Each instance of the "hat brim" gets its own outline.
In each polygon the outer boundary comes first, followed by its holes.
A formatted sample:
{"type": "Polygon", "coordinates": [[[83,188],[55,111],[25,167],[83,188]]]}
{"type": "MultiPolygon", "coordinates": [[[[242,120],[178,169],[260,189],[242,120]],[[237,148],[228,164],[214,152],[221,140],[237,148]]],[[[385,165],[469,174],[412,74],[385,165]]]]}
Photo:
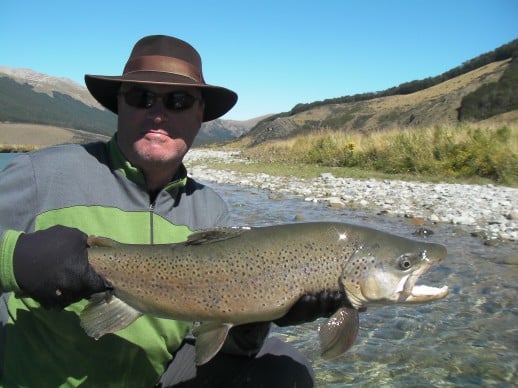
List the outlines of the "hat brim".
{"type": "Polygon", "coordinates": [[[230,110],[235,104],[238,98],[236,93],[228,89],[222,87],[211,85],[198,83],[189,78],[174,74],[154,72],[143,72],[145,71],[119,76],[85,75],[85,83],[89,91],[96,100],[106,108],[116,114],[118,113],[117,95],[119,91],[121,84],[125,82],[149,84],[170,85],[196,87],[201,89],[205,105],[203,120],[204,122],[213,120],[222,116],[230,110]]]}

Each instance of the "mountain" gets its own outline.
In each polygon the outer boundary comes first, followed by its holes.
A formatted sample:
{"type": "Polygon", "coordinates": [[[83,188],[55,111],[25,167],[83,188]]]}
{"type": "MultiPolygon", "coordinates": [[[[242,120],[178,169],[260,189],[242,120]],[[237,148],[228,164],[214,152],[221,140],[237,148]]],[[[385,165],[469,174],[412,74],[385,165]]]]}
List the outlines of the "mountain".
{"type": "Polygon", "coordinates": [[[260,121],[268,117],[270,115],[267,115],[243,121],[218,119],[204,123],[203,123],[199,133],[195,140],[195,145],[199,145],[211,143],[218,141],[226,141],[235,139],[245,134],[260,121]]]}
{"type": "Polygon", "coordinates": [[[438,76],[409,82],[383,91],[335,98],[306,104],[298,104],[291,111],[273,115],[261,121],[241,138],[243,143],[252,145],[270,140],[290,137],[298,134],[324,129],[339,131],[376,131],[394,128],[401,129],[409,129],[419,126],[431,126],[443,124],[456,125],[462,122],[476,122],[484,120],[503,121],[518,117],[518,39],[489,52],[481,55],[465,63],[438,76]]]}
{"type": "MultiPolygon", "coordinates": [[[[10,68],[0,65],[0,122],[35,124],[39,124],[88,132],[109,136],[113,135],[116,129],[116,115],[102,107],[90,94],[86,88],[69,79],[54,77],[27,69],[10,68]]],[[[196,144],[203,144],[224,141],[238,137],[247,131],[266,116],[245,121],[221,120],[216,120],[203,124],[196,144]]],[[[31,126],[31,130],[37,127],[31,126]]]]}
{"type": "Polygon", "coordinates": [[[66,78],[56,78],[27,69],[14,69],[0,66],[0,122],[39,124],[86,131],[109,136],[114,133],[116,126],[116,115],[102,108],[89,94],[86,88],[66,78]]]}
{"type": "MultiPolygon", "coordinates": [[[[197,145],[213,142],[221,142],[238,138],[251,145],[270,140],[323,129],[342,131],[355,130],[365,132],[394,128],[409,129],[419,126],[432,126],[442,124],[456,125],[466,121],[475,122],[491,120],[506,122],[518,118],[518,39],[472,59],[440,75],[412,81],[381,91],[327,99],[306,104],[298,104],[290,111],[244,121],[218,120],[204,123],[196,140],[197,145]]],[[[30,70],[0,67],[0,122],[40,124],[62,128],[68,128],[112,136],[116,127],[116,116],[103,108],[91,97],[86,88],[66,78],[56,78],[30,70]]]]}

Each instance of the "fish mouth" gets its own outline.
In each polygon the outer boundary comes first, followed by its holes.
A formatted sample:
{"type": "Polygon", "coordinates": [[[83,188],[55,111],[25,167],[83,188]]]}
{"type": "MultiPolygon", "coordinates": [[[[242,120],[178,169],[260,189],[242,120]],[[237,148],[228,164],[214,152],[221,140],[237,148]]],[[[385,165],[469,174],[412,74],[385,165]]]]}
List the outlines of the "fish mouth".
{"type": "Polygon", "coordinates": [[[447,296],[449,292],[449,288],[445,285],[442,287],[435,287],[424,285],[415,285],[412,289],[410,295],[406,298],[406,302],[415,303],[424,302],[441,299],[447,296]]]}
{"type": "Polygon", "coordinates": [[[447,296],[449,292],[448,286],[436,287],[426,285],[416,284],[417,281],[422,273],[426,272],[429,267],[425,267],[417,273],[412,274],[402,278],[396,290],[399,295],[398,302],[411,303],[415,303],[426,302],[441,299],[447,296]]]}

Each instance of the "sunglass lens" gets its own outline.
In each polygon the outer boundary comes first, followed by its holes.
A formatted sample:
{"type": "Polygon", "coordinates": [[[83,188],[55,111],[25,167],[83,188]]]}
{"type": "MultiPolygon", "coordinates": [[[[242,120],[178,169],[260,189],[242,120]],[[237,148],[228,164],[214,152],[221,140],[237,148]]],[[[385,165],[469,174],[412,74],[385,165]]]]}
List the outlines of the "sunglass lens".
{"type": "Polygon", "coordinates": [[[167,109],[174,110],[182,110],[189,109],[193,105],[196,100],[194,96],[184,92],[174,92],[166,95],[164,99],[164,104],[167,109]]]}
{"type": "MultiPolygon", "coordinates": [[[[143,108],[147,109],[152,107],[155,103],[157,99],[157,95],[153,92],[140,89],[131,89],[123,94],[126,103],[130,106],[138,108],[143,108]]],[[[172,92],[161,97],[166,108],[173,111],[179,111],[189,109],[193,105],[197,98],[185,92],[172,92]]]]}
{"type": "Polygon", "coordinates": [[[154,104],[155,100],[155,95],[152,93],[144,90],[138,89],[132,89],[124,94],[125,101],[128,105],[139,108],[149,108],[154,104]]]}

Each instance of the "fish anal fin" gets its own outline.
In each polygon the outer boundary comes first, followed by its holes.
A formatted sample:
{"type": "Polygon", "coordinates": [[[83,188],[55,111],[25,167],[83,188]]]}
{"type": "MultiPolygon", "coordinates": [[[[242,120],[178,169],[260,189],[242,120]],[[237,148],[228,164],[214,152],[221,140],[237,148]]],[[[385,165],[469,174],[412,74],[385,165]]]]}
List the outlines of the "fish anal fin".
{"type": "Polygon", "coordinates": [[[192,331],[196,339],[195,344],[195,349],[196,353],[195,358],[196,365],[202,365],[211,360],[222,347],[230,329],[233,325],[229,323],[210,322],[206,322],[197,327],[192,331]]]}
{"type": "Polygon", "coordinates": [[[319,331],[318,329],[322,357],[328,359],[336,357],[347,351],[354,343],[358,333],[359,327],[359,314],[357,310],[349,307],[343,307],[336,311],[332,316],[319,326],[319,331]]]}
{"type": "Polygon", "coordinates": [[[115,332],[126,327],[142,315],[142,313],[127,304],[112,294],[104,292],[92,295],[90,301],[80,314],[80,324],[88,335],[96,339],[98,339],[106,334],[115,332]]]}

